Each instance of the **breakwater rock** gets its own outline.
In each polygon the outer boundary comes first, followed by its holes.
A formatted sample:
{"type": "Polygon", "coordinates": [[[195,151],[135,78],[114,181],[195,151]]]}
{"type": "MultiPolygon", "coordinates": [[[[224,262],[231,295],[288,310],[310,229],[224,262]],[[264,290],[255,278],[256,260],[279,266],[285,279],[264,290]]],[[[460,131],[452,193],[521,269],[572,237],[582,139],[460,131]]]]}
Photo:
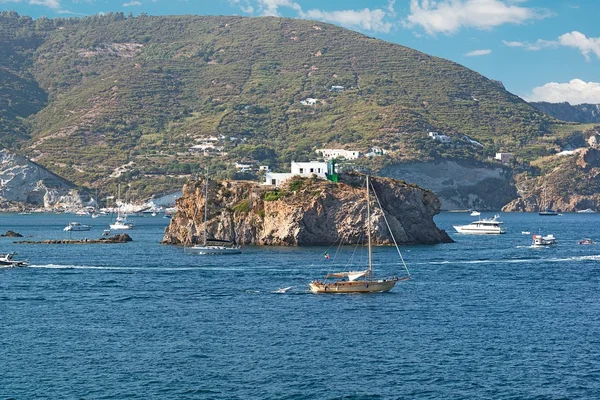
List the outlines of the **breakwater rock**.
{"type": "MultiPolygon", "coordinates": [[[[366,194],[363,174],[343,174],[339,183],[307,178],[293,178],[285,185],[279,189],[245,181],[209,181],[207,239],[230,240],[238,244],[298,246],[309,245],[329,245],[340,241],[345,244],[365,243],[366,237],[366,194]]],[[[371,181],[387,217],[391,229],[399,244],[428,244],[452,242],[446,232],[437,228],[432,217],[440,212],[440,202],[434,193],[404,182],[387,178],[373,178],[371,181]]],[[[202,242],[204,229],[205,181],[188,182],[184,187],[182,196],[177,202],[177,210],[165,232],[163,243],[186,245],[202,242]]],[[[381,245],[393,244],[380,207],[373,207],[372,220],[372,239],[374,244],[381,245]]],[[[377,201],[372,196],[373,206],[377,201]]]]}
{"type": "Polygon", "coordinates": [[[126,243],[132,241],[132,238],[127,234],[119,234],[109,237],[105,237],[97,239],[53,239],[38,241],[32,241],[28,240],[24,241],[19,241],[13,242],[19,244],[105,244],[122,243],[126,243]]]}

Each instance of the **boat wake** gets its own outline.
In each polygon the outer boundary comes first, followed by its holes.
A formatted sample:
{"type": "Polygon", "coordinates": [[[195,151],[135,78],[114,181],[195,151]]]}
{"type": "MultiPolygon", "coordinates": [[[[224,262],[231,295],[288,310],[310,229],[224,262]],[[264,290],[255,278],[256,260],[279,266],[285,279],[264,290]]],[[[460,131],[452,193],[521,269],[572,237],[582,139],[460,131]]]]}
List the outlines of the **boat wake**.
{"type": "MultiPolygon", "coordinates": [[[[576,256],[560,258],[532,258],[510,259],[484,259],[476,260],[438,261],[434,261],[422,263],[414,263],[417,264],[441,265],[464,264],[508,264],[529,263],[552,262],[569,262],[592,261],[600,261],[600,255],[587,255],[585,256],[576,256]]],[[[521,246],[525,248],[529,248],[533,246],[521,246]]]]}

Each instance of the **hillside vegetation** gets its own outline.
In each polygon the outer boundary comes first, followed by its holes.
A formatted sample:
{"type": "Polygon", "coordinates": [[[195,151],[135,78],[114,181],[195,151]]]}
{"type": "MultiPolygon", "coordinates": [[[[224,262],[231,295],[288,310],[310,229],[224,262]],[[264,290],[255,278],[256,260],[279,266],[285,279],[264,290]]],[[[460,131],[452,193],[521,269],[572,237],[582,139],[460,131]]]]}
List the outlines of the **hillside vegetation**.
{"type": "Polygon", "coordinates": [[[0,14],[0,132],[2,145],[16,147],[39,163],[79,184],[106,187],[118,180],[127,180],[142,194],[179,185],[184,175],[200,171],[206,156],[187,151],[204,138],[216,136],[223,151],[212,156],[213,169],[231,175],[231,161],[251,159],[276,167],[292,160],[312,159],[315,149],[322,146],[344,146],[365,151],[376,145],[392,151],[383,163],[440,157],[484,159],[499,150],[510,151],[527,160],[551,154],[562,141],[568,140],[580,127],[557,122],[504,89],[502,85],[455,63],[325,23],[293,19],[198,16],[126,17],[122,12],[83,18],[33,20],[8,11],[0,14]],[[443,146],[426,137],[429,130],[443,132],[456,138],[461,146],[443,146]],[[309,107],[299,102],[309,97],[318,101],[309,107]],[[482,143],[483,147],[469,144],[464,135],[482,143]],[[331,86],[344,86],[343,92],[330,91],[331,86]],[[120,176],[114,169],[125,165],[120,176]]]}

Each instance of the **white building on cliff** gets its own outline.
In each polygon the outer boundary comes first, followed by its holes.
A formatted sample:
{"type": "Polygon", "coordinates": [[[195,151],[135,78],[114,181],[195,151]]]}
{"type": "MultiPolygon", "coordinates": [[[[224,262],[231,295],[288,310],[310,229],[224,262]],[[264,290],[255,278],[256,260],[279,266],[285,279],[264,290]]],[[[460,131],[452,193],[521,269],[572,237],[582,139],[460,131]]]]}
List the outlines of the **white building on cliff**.
{"type": "Polygon", "coordinates": [[[290,173],[276,173],[268,171],[266,172],[264,185],[270,185],[277,186],[289,179],[295,176],[306,177],[311,177],[314,175],[320,179],[327,179],[326,172],[327,174],[327,163],[315,161],[307,162],[296,162],[292,161],[291,164],[290,173]]]}
{"type": "Polygon", "coordinates": [[[331,159],[344,158],[347,160],[351,160],[358,159],[362,154],[358,151],[353,150],[335,149],[329,149],[324,148],[320,149],[316,149],[316,153],[321,153],[325,161],[329,161],[331,159]]]}

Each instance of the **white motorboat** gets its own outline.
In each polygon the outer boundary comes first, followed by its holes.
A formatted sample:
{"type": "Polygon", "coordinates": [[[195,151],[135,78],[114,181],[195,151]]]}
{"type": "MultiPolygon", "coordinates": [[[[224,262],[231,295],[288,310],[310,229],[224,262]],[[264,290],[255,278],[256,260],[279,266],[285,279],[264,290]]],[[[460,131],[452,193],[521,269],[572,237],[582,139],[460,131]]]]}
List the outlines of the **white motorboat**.
{"type": "Polygon", "coordinates": [[[557,244],[557,242],[554,236],[552,235],[543,236],[541,235],[533,235],[532,246],[535,247],[540,247],[549,246],[557,244]]]}
{"type": "Polygon", "coordinates": [[[577,213],[595,213],[595,211],[589,208],[588,209],[582,210],[577,211],[577,213]]]}
{"type": "Polygon", "coordinates": [[[92,226],[86,224],[82,224],[78,222],[70,222],[64,229],[64,231],[87,231],[91,230],[92,226]]]}
{"type": "Polygon", "coordinates": [[[133,222],[129,221],[126,219],[117,219],[115,222],[109,225],[111,230],[128,230],[132,229],[135,225],[133,222]]]}
{"type": "Polygon", "coordinates": [[[479,216],[482,214],[478,211],[473,210],[470,214],[470,216],[479,216]]]}
{"type": "Polygon", "coordinates": [[[20,260],[14,260],[13,258],[16,253],[3,253],[5,254],[0,254],[0,268],[5,267],[3,268],[10,267],[24,267],[29,265],[28,261],[23,260],[19,261],[20,260]]]}
{"type": "Polygon", "coordinates": [[[453,226],[455,230],[459,233],[470,234],[503,234],[507,232],[503,225],[503,221],[499,221],[499,215],[496,215],[492,218],[487,218],[481,219],[474,221],[467,225],[453,226]]]}

